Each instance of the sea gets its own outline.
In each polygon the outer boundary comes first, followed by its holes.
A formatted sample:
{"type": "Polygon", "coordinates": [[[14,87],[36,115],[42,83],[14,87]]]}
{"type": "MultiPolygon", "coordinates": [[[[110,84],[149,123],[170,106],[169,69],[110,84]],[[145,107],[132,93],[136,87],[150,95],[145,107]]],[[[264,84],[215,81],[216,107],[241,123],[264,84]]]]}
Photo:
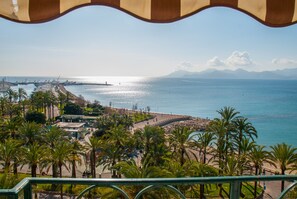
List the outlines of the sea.
{"type": "MultiPolygon", "coordinates": [[[[297,147],[297,80],[234,80],[171,78],[123,77],[100,77],[65,77],[61,78],[45,77],[6,77],[6,81],[40,81],[51,80],[100,83],[109,85],[84,85],[66,86],[66,89],[77,95],[81,95],[87,100],[91,101],[98,100],[102,105],[115,107],[132,109],[133,106],[142,109],[149,107],[152,112],[162,112],[171,114],[179,114],[212,119],[218,117],[217,109],[218,110],[226,106],[234,107],[242,116],[247,117],[258,131],[258,136],[257,143],[268,147],[283,142],[297,147]]],[[[35,86],[31,84],[18,86],[25,88],[29,94],[34,91],[35,86]]]]}

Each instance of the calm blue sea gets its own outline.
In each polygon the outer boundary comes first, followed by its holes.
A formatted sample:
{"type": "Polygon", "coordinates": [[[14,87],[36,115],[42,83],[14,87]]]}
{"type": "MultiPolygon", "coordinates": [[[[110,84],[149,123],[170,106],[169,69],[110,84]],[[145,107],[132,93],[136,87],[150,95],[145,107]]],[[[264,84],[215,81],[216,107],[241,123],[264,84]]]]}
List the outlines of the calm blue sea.
{"type": "MultiPolygon", "coordinates": [[[[66,88],[75,94],[84,96],[89,101],[98,100],[104,105],[108,105],[111,103],[113,107],[132,108],[133,104],[137,104],[139,108],[151,107],[151,111],[190,115],[199,117],[210,118],[218,117],[216,111],[225,106],[231,106],[235,108],[244,116],[249,118],[258,131],[259,138],[257,139],[257,143],[269,146],[278,143],[285,142],[293,145],[297,147],[297,81],[273,80],[224,80],[184,79],[127,77],[79,77],[75,78],[61,78],[80,82],[96,82],[103,83],[107,82],[112,84],[112,86],[67,86],[66,88]]],[[[25,87],[29,91],[34,90],[34,85],[29,85],[25,87]]],[[[35,77],[34,80],[53,79],[55,78],[43,78],[35,77]]],[[[8,80],[16,80],[16,78],[9,77],[8,80]]],[[[26,79],[18,77],[18,81],[26,79]]],[[[26,77],[29,81],[33,78],[26,77]]]]}

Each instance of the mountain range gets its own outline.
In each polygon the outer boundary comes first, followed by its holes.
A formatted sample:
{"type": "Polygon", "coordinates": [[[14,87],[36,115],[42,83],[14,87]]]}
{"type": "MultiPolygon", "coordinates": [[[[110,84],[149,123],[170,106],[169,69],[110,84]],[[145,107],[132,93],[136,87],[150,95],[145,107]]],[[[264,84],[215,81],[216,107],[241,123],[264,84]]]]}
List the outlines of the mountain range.
{"type": "Polygon", "coordinates": [[[295,69],[287,69],[271,71],[255,72],[247,71],[242,69],[232,70],[219,70],[211,69],[199,72],[191,72],[183,70],[176,71],[166,76],[166,77],[171,78],[190,78],[211,79],[293,79],[297,79],[297,68],[293,68],[295,69]]]}

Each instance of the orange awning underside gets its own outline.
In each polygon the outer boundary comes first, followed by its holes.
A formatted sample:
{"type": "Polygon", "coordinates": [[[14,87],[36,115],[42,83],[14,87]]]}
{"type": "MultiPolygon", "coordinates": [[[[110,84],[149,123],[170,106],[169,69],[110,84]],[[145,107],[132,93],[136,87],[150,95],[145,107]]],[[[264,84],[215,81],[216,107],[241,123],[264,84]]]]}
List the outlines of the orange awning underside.
{"type": "Polygon", "coordinates": [[[166,23],[176,21],[194,14],[204,9],[217,6],[229,7],[243,12],[253,17],[257,20],[266,25],[276,27],[287,26],[296,23],[297,19],[297,0],[0,0],[0,16],[13,21],[24,23],[39,23],[49,21],[61,16],[70,11],[83,6],[96,5],[102,5],[112,7],[128,13],[140,19],[151,22],[162,23],[166,23]]]}

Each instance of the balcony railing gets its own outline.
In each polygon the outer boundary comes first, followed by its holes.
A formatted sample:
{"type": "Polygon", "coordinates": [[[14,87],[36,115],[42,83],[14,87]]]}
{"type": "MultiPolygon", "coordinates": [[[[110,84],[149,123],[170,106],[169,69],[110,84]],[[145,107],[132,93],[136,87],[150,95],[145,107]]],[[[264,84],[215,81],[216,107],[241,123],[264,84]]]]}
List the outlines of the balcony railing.
{"type": "MultiPolygon", "coordinates": [[[[0,189],[0,197],[5,196],[10,199],[18,199],[22,194],[22,198],[27,199],[31,199],[33,194],[32,187],[38,184],[60,184],[86,185],[90,186],[87,188],[78,195],[77,198],[82,198],[84,194],[95,188],[102,187],[108,187],[116,190],[120,192],[124,198],[129,199],[131,198],[128,195],[124,190],[119,187],[124,186],[145,186],[135,197],[135,199],[141,198],[143,194],[153,189],[156,189],[161,187],[166,188],[174,192],[182,198],[186,198],[187,197],[174,186],[181,185],[213,184],[230,183],[230,198],[235,199],[240,198],[240,183],[244,182],[263,181],[289,181],[294,182],[288,187],[280,194],[279,199],[284,198],[288,192],[294,188],[297,183],[297,175],[276,175],[274,176],[237,176],[215,177],[200,177],[178,178],[145,178],[123,179],[118,179],[110,178],[106,179],[100,178],[93,179],[89,178],[80,178],[82,179],[74,178],[26,178],[17,184],[14,188],[10,189],[0,189]]],[[[280,189],[280,186],[275,188],[280,189]]]]}

